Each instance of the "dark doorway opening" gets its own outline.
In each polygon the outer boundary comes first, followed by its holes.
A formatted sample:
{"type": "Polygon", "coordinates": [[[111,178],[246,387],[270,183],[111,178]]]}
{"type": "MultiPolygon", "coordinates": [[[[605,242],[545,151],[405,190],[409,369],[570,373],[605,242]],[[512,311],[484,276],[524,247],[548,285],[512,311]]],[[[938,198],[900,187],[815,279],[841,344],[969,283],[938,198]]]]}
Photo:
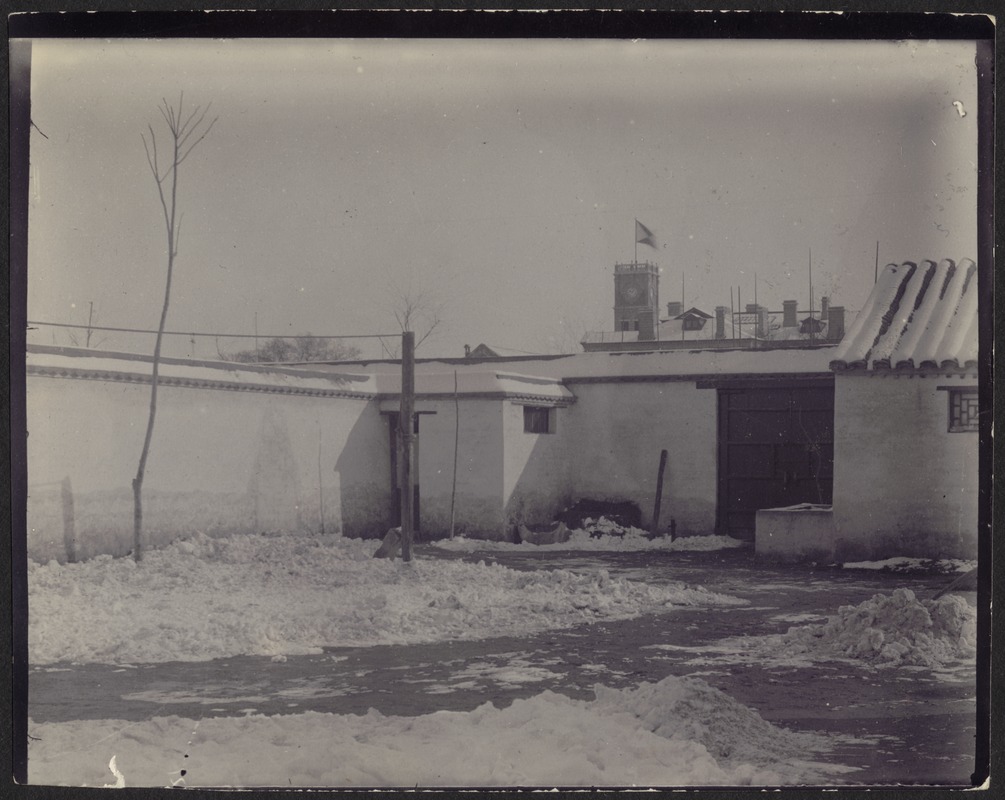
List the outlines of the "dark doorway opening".
{"type": "Polygon", "coordinates": [[[830,381],[796,385],[781,383],[720,387],[718,394],[719,434],[717,532],[745,540],[754,540],[756,510],[796,505],[801,503],[828,504],[832,502],[833,472],[834,385],[830,381]]]}

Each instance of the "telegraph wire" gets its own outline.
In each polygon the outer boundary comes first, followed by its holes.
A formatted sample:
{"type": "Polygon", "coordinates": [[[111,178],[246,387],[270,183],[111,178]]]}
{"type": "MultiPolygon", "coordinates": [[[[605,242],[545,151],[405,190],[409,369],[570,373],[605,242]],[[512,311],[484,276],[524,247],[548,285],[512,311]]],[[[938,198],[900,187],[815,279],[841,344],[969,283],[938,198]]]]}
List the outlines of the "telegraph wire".
{"type": "MultiPolygon", "coordinates": [[[[255,334],[213,333],[188,331],[163,331],[163,335],[200,336],[222,338],[246,338],[279,339],[300,338],[323,339],[358,339],[375,338],[379,339],[400,335],[400,333],[388,334],[323,335],[305,334],[283,334],[279,335],[255,334]]],[[[157,334],[158,330],[141,329],[118,327],[104,327],[100,326],[49,322],[28,320],[27,325],[81,329],[111,332],[119,332],[149,334],[157,334]]]]}

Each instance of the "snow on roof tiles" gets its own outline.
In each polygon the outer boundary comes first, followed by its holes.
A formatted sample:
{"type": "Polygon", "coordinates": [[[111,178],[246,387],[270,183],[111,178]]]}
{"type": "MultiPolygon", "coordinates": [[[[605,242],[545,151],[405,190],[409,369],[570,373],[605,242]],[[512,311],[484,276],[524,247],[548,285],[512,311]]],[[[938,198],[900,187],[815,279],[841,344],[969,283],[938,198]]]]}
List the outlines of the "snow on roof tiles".
{"type": "Polygon", "coordinates": [[[976,263],[966,258],[958,264],[948,258],[937,263],[931,261],[886,265],[868,300],[836,351],[830,365],[833,370],[860,369],[889,369],[964,368],[976,365],[978,344],[977,329],[977,298],[976,263]]]}

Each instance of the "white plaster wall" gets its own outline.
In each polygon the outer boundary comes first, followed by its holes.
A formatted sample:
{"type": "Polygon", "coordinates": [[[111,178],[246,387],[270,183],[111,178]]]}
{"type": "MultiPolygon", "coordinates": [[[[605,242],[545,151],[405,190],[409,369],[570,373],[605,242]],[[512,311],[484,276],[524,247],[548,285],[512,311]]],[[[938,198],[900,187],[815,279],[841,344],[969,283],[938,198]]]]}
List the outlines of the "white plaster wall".
{"type": "Polygon", "coordinates": [[[976,375],[963,380],[956,376],[882,373],[861,375],[837,375],[835,393],[835,465],[833,502],[836,531],[836,556],[843,560],[896,556],[976,558],[977,527],[978,433],[948,433],[948,392],[935,387],[942,385],[974,385],[976,375]]]}
{"type": "Polygon", "coordinates": [[[571,465],[578,457],[578,443],[568,430],[574,407],[557,407],[551,410],[553,433],[525,433],[524,428],[524,405],[508,401],[503,404],[504,458],[503,500],[505,505],[507,529],[512,532],[517,524],[533,525],[549,522],[570,503],[571,490],[570,481],[571,465]]]}
{"type": "Polygon", "coordinates": [[[715,528],[717,460],[717,391],[697,388],[691,381],[667,382],[575,383],[570,386],[578,401],[562,414],[557,436],[566,443],[563,456],[568,462],[568,490],[571,501],[585,497],[636,502],[641,508],[644,525],[649,525],[652,516],[660,451],[669,450],[664,480],[660,525],[665,530],[675,518],[679,535],[710,534],[715,528]]]}
{"type": "MultiPolygon", "coordinates": [[[[322,513],[326,533],[375,534],[385,529],[383,518],[374,526],[373,519],[387,513],[390,482],[387,443],[375,403],[359,399],[311,397],[212,389],[160,386],[154,432],[143,486],[145,539],[151,548],[197,530],[211,534],[278,529],[322,530],[322,513]]],[[[148,416],[150,386],[109,381],[28,376],[26,391],[28,432],[28,555],[39,560],[66,557],[58,482],[69,476],[73,490],[75,531],[80,558],[100,553],[123,554],[132,549],[132,480],[136,472],[148,416]]]]}
{"type": "Polygon", "coordinates": [[[455,533],[474,537],[498,539],[504,536],[503,493],[503,401],[486,399],[461,399],[459,406],[459,423],[453,400],[423,400],[419,398],[416,407],[421,413],[419,431],[420,530],[423,538],[440,538],[449,535],[451,497],[453,490],[455,430],[458,446],[456,493],[454,504],[455,533]]]}

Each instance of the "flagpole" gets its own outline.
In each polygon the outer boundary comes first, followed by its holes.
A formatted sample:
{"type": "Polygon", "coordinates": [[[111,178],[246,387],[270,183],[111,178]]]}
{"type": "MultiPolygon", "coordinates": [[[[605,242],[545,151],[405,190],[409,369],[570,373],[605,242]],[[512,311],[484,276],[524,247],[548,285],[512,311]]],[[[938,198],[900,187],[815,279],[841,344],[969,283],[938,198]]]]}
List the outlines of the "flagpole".
{"type": "Polygon", "coordinates": [[[636,217],[635,221],[634,236],[635,241],[634,248],[635,248],[634,263],[637,267],[638,262],[637,258],[638,244],[638,221],[636,217]]]}

